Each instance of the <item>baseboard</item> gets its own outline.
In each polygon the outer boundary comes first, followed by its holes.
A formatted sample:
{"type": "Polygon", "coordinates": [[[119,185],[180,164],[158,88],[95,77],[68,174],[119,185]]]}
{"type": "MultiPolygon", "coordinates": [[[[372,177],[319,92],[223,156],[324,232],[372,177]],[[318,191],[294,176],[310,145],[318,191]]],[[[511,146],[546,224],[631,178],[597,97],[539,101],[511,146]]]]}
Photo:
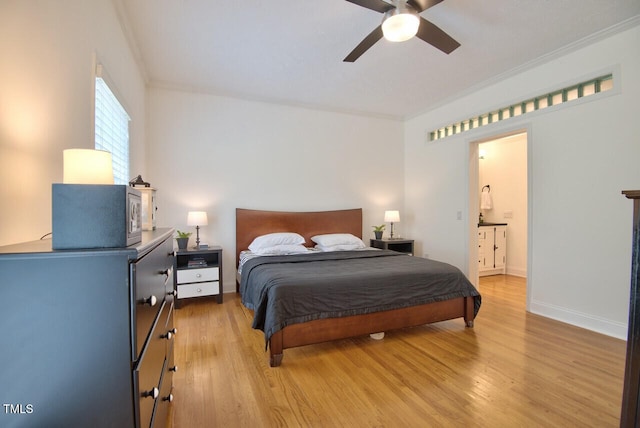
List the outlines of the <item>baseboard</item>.
{"type": "Polygon", "coordinates": [[[537,301],[531,301],[529,310],[533,313],[583,328],[623,340],[627,340],[627,325],[619,322],[613,321],[557,306],[537,301]]]}
{"type": "Polygon", "coordinates": [[[487,276],[503,274],[506,272],[504,268],[500,268],[496,269],[479,270],[479,275],[480,277],[487,276]]]}
{"type": "Polygon", "coordinates": [[[507,267],[506,272],[509,275],[511,275],[525,278],[527,277],[527,273],[526,269],[522,269],[510,267],[507,267]]]}

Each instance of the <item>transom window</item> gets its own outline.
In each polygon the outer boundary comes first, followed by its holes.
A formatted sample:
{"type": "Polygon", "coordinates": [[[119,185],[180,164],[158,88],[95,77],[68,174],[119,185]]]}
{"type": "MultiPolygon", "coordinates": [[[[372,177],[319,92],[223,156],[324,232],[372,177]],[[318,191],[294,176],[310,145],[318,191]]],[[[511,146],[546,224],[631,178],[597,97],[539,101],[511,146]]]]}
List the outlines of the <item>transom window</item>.
{"type": "Polygon", "coordinates": [[[538,110],[561,104],[609,90],[613,88],[613,74],[609,74],[574,85],[529,99],[521,102],[448,125],[433,131],[429,132],[429,140],[434,141],[493,123],[515,117],[538,110]]]}

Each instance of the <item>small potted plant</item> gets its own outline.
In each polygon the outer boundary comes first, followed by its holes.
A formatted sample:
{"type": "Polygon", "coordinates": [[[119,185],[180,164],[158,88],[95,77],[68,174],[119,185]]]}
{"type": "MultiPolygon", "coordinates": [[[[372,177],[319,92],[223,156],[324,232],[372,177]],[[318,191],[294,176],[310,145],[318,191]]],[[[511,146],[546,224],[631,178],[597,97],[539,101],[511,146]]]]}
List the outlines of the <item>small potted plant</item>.
{"type": "Polygon", "coordinates": [[[178,248],[182,250],[187,248],[189,238],[192,233],[190,232],[182,232],[178,230],[177,231],[177,235],[178,235],[176,239],[178,246],[178,248]]]}
{"type": "Polygon", "coordinates": [[[375,239],[382,239],[383,232],[385,228],[385,224],[381,224],[383,225],[376,226],[372,226],[374,230],[375,239]]]}

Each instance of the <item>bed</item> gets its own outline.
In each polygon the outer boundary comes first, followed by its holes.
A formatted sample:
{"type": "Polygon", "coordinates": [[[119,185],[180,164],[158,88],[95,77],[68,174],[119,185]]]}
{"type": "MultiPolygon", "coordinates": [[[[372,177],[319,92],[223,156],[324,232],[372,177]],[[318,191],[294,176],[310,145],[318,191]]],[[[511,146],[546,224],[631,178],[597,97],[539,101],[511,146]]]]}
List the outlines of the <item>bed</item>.
{"type": "MultiPolygon", "coordinates": [[[[463,318],[467,327],[472,327],[481,302],[480,294],[458,269],[448,264],[388,251],[365,248],[360,251],[313,252],[309,254],[278,255],[253,258],[243,264],[242,273],[237,275],[237,287],[244,305],[254,311],[253,327],[264,331],[266,345],[270,352],[270,366],[275,367],[281,365],[284,349],[368,334],[377,334],[391,330],[459,318],[463,318]],[[292,307],[302,313],[287,313],[292,307]]],[[[236,267],[240,262],[241,255],[259,237],[277,232],[295,232],[304,238],[305,246],[312,247],[316,244],[310,239],[316,235],[337,234],[349,234],[362,239],[362,209],[356,209],[316,212],[287,212],[252,210],[237,208],[236,213],[236,267]]]]}

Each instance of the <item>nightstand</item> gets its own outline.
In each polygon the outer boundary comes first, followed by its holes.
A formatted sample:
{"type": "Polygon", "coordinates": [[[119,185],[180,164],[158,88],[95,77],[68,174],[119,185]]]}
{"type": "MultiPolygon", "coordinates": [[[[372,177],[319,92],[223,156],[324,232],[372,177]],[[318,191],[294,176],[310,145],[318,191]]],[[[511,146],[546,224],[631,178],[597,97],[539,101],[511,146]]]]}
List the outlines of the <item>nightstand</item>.
{"type": "Polygon", "coordinates": [[[400,239],[370,239],[370,246],[375,248],[391,250],[404,253],[411,255],[415,254],[414,253],[414,240],[400,239]]]}
{"type": "Polygon", "coordinates": [[[193,299],[208,298],[215,298],[218,303],[222,303],[222,247],[214,246],[207,249],[194,249],[176,250],[175,255],[174,264],[176,295],[175,305],[177,309],[184,303],[193,299]]]}

